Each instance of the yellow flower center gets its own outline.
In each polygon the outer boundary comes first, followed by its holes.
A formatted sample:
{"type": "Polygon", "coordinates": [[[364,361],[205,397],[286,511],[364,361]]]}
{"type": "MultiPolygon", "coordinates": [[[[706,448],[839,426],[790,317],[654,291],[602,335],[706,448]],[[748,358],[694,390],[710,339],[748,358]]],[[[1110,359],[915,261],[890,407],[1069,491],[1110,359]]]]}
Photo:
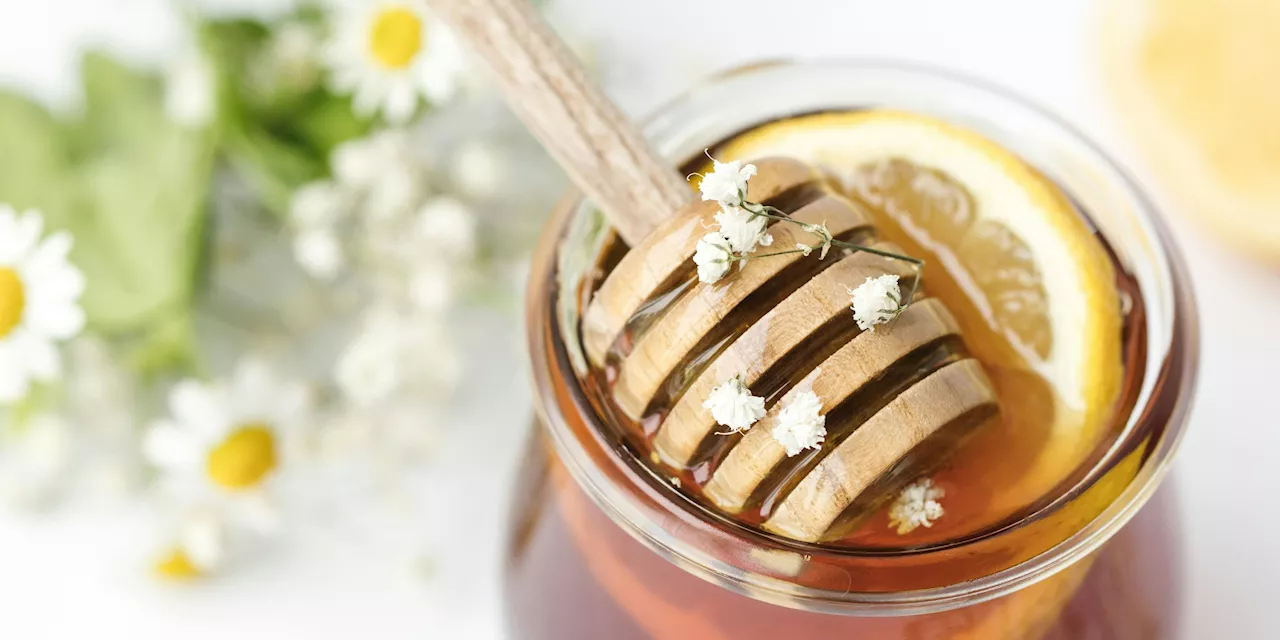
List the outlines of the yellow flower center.
{"type": "Polygon", "coordinates": [[[260,423],[250,423],[239,427],[208,454],[207,472],[214,483],[229,490],[240,490],[255,487],[277,466],[277,454],[275,440],[267,425],[260,423]]]}
{"type": "Polygon", "coordinates": [[[369,44],[372,55],[380,64],[389,69],[402,69],[408,67],[423,48],[422,19],[411,9],[404,7],[395,7],[383,10],[375,18],[369,31],[369,44]]]}
{"type": "Polygon", "coordinates": [[[21,321],[25,305],[25,297],[23,284],[16,271],[6,267],[0,267],[0,338],[6,337],[21,321]]]}
{"type": "Polygon", "coordinates": [[[156,573],[164,578],[177,581],[191,580],[201,576],[202,572],[181,549],[175,548],[156,563],[155,568],[156,573]]]}

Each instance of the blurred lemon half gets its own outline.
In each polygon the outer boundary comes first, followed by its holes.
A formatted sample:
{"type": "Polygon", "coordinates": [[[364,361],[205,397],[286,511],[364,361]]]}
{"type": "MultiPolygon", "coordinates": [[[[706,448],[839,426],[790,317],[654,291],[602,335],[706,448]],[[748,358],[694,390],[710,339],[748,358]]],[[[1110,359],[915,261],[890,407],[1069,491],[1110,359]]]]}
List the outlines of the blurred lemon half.
{"type": "Polygon", "coordinates": [[[1139,145],[1162,188],[1173,197],[1178,209],[1188,213],[1238,247],[1280,263],[1280,128],[1275,124],[1280,115],[1280,3],[1260,0],[1114,0],[1103,4],[1101,31],[1103,71],[1126,133],[1139,145]]]}

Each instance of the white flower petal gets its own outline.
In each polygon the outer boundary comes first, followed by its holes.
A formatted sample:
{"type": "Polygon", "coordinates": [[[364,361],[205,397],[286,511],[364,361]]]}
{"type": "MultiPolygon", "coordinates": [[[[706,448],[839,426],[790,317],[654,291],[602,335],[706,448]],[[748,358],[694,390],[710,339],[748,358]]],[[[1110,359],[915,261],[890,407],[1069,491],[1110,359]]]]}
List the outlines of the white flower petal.
{"type": "Polygon", "coordinates": [[[189,428],[202,439],[211,440],[219,438],[232,426],[228,424],[225,400],[219,391],[193,380],[184,380],[175,384],[169,395],[169,407],[171,413],[177,421],[189,428]]]}
{"type": "Polygon", "coordinates": [[[14,351],[32,379],[47,382],[57,379],[61,372],[61,364],[58,352],[51,342],[44,338],[29,331],[17,331],[9,336],[9,340],[14,344],[14,351]]]}
{"type": "Polygon", "coordinates": [[[27,371],[20,358],[11,340],[0,340],[0,405],[9,404],[25,397],[29,390],[29,379],[27,371]]]}
{"type": "Polygon", "coordinates": [[[738,206],[725,206],[715,215],[715,219],[720,226],[719,231],[727,240],[731,249],[735,252],[741,254],[752,252],[759,244],[768,245],[772,243],[772,238],[766,234],[768,219],[761,216],[756,216],[738,206]]]}
{"type": "Polygon", "coordinates": [[[298,234],[293,240],[293,254],[298,263],[309,275],[322,280],[329,280],[336,276],[345,264],[345,256],[340,242],[335,233],[325,229],[308,229],[298,234]]]}
{"type": "Polygon", "coordinates": [[[899,277],[895,275],[885,275],[874,278],[868,277],[863,284],[850,291],[854,316],[859,328],[866,331],[874,331],[874,325],[888,322],[897,316],[901,308],[901,292],[899,286],[899,277]]]}
{"type": "Polygon", "coordinates": [[[16,214],[8,230],[9,237],[0,242],[0,265],[10,265],[24,262],[36,246],[43,229],[43,218],[36,211],[26,211],[20,214],[16,214]]]}
{"type": "Polygon", "coordinates": [[[803,391],[792,397],[778,413],[771,435],[786,451],[788,457],[795,456],[805,449],[817,449],[824,442],[826,433],[825,424],[825,416],[820,413],[823,406],[819,397],[811,391],[803,391]]]}
{"type": "Polygon", "coordinates": [[[214,512],[203,510],[188,516],[182,526],[179,544],[189,560],[200,569],[206,571],[216,568],[221,562],[224,555],[226,540],[225,524],[214,512]]]}
{"type": "Polygon", "coordinates": [[[202,443],[190,433],[170,421],[159,421],[151,426],[144,435],[142,445],[143,456],[152,464],[163,469],[182,471],[194,469],[200,465],[204,453],[202,443]]]}
{"type": "Polygon", "coordinates": [[[747,189],[747,181],[756,174],[757,170],[753,164],[747,164],[744,168],[739,161],[734,161],[723,163],[713,158],[713,171],[703,176],[699,184],[702,200],[707,201],[716,201],[727,206],[740,206],[747,189]]]}
{"type": "Polygon", "coordinates": [[[699,281],[710,284],[717,282],[727,274],[731,265],[732,256],[729,250],[728,241],[719,232],[713,232],[705,235],[698,241],[693,259],[697,267],[699,281]]]}
{"type": "Polygon", "coordinates": [[[418,105],[418,93],[411,83],[399,81],[390,85],[384,99],[383,112],[388,123],[395,125],[401,125],[407,123],[416,112],[418,105]]]}
{"type": "Polygon", "coordinates": [[[42,336],[47,339],[64,340],[77,335],[85,326],[86,319],[83,309],[73,302],[48,301],[43,295],[31,301],[24,313],[24,324],[31,333],[42,336]]]}
{"type": "Polygon", "coordinates": [[[465,257],[473,254],[476,247],[476,221],[473,213],[461,202],[451,197],[439,197],[429,200],[418,212],[418,228],[423,240],[430,244],[432,248],[445,252],[451,257],[465,257]]]}
{"type": "Polygon", "coordinates": [[[702,406],[708,409],[717,423],[729,428],[731,432],[740,432],[748,430],[752,425],[766,414],[764,397],[752,395],[740,378],[736,376],[713,388],[702,406]]]}

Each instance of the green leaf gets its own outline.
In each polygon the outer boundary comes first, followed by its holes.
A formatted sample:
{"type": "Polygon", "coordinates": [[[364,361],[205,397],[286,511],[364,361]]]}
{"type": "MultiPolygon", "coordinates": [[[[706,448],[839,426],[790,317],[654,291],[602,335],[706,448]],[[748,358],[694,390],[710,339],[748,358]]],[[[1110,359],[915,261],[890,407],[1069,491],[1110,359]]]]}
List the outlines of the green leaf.
{"type": "Polygon", "coordinates": [[[188,129],[165,118],[161,83],[101,56],[86,56],[84,68],[86,112],[76,132],[78,208],[65,225],[77,239],[72,256],[88,276],[88,287],[82,301],[92,328],[108,333],[140,332],[168,322],[173,315],[185,316],[193,293],[214,151],[214,138],[210,132],[188,129]]]}
{"type": "MultiPolygon", "coordinates": [[[[353,115],[348,98],[331,94],[323,84],[323,70],[317,67],[301,74],[275,67],[270,58],[271,30],[261,23],[246,20],[208,21],[202,25],[202,39],[222,81],[220,97],[224,133],[222,153],[270,210],[280,214],[286,211],[292,193],[305,183],[328,175],[328,157],[333,148],[344,141],[367,134],[373,122],[353,115]]],[[[319,16],[304,13],[299,17],[302,22],[319,20],[319,16]]]]}
{"type": "Polygon", "coordinates": [[[71,181],[69,152],[61,125],[46,111],[38,105],[13,94],[0,93],[0,201],[21,209],[36,207],[45,211],[47,216],[61,221],[66,218],[74,197],[71,181]]]}

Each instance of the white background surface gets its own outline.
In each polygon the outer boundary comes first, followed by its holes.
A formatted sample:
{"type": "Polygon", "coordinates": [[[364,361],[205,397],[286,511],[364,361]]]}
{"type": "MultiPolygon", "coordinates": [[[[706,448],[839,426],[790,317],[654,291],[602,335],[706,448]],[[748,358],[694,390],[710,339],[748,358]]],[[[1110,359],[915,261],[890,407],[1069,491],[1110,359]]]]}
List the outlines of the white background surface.
{"type": "MultiPolygon", "coordinates": [[[[499,636],[498,577],[507,481],[527,416],[525,383],[509,374],[524,367],[518,330],[497,323],[487,329],[504,337],[476,354],[483,372],[510,401],[469,411],[460,420],[433,476],[439,479],[432,508],[440,510],[441,528],[430,544],[446,558],[436,580],[425,580],[408,564],[352,536],[296,536],[258,564],[193,589],[158,586],[138,571],[130,542],[145,533],[130,514],[85,512],[0,522],[0,638],[482,638],[499,636]],[[463,500],[442,480],[461,474],[473,479],[474,497],[463,500]],[[482,524],[465,534],[448,523],[463,520],[482,524]],[[507,442],[494,454],[477,443],[507,442]]],[[[709,71],[766,57],[874,56],[913,60],[960,70],[1003,84],[1064,115],[1143,175],[1116,129],[1097,78],[1090,2],[763,0],[560,0],[557,14],[573,33],[594,40],[611,89],[627,108],[638,113],[666,98],[709,71]]],[[[1280,582],[1280,548],[1270,542],[1278,524],[1272,471],[1280,457],[1280,398],[1274,367],[1280,360],[1280,271],[1240,259],[1171,213],[1199,294],[1203,337],[1200,391],[1192,424],[1172,476],[1183,511],[1186,576],[1185,637],[1265,638],[1280,582]]],[[[0,0],[0,82],[34,89],[54,102],[71,99],[75,82],[73,44],[88,39],[122,45],[140,58],[154,57],[172,42],[172,28],[151,0],[0,0]]]]}

